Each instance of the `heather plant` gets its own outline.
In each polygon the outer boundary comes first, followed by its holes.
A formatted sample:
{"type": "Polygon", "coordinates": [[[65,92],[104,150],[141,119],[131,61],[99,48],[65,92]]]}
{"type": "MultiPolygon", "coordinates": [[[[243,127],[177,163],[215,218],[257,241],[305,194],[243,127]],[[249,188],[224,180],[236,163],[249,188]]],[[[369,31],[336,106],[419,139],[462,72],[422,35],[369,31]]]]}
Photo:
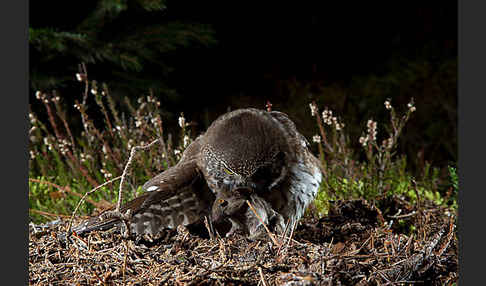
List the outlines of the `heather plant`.
{"type": "MultiPolygon", "coordinates": [[[[30,155],[29,166],[29,201],[32,219],[37,222],[60,214],[67,215],[71,213],[82,195],[91,189],[122,174],[132,148],[137,145],[143,145],[155,139],[160,139],[158,146],[138,153],[135,159],[136,168],[132,168],[125,185],[132,189],[123,197],[127,200],[134,197],[141,191],[140,186],[144,181],[177,162],[183,150],[190,142],[190,132],[186,130],[187,123],[182,115],[179,121],[183,121],[180,143],[173,149],[170,134],[165,140],[160,109],[160,103],[152,93],[139,97],[135,104],[125,97],[124,108],[128,111],[120,113],[121,108],[115,104],[107,86],[88,79],[88,74],[83,64],[76,76],[77,80],[85,84],[80,100],[75,100],[74,106],[68,106],[55,91],[49,93],[40,91],[36,92],[36,99],[40,101],[47,115],[44,121],[33,110],[29,112],[31,127],[29,133],[29,151],[30,155]],[[72,126],[75,115],[83,125],[79,135],[74,134],[72,126]],[[98,123],[94,118],[103,118],[98,123]]],[[[81,214],[91,213],[95,207],[106,207],[116,201],[119,182],[115,179],[113,183],[90,195],[90,203],[80,209],[81,214]]]]}
{"type": "MultiPolygon", "coordinates": [[[[439,168],[431,168],[430,164],[425,164],[423,175],[418,179],[413,178],[407,170],[407,161],[405,156],[399,156],[396,151],[399,138],[411,116],[416,110],[413,99],[407,104],[407,108],[400,113],[391,105],[391,99],[387,99],[384,103],[385,109],[389,112],[390,118],[389,123],[383,125],[384,134],[378,137],[378,122],[371,119],[367,119],[365,130],[358,140],[361,150],[355,150],[349,136],[345,133],[345,124],[326,106],[321,114],[315,102],[310,103],[311,116],[315,117],[318,128],[319,134],[314,136],[312,141],[318,145],[319,155],[323,169],[323,181],[314,204],[320,213],[325,213],[331,200],[361,198],[370,200],[391,195],[407,196],[412,201],[421,199],[420,195],[439,204],[447,204],[449,196],[444,197],[438,190],[439,168]],[[364,159],[360,160],[360,154],[364,159]]],[[[457,208],[457,203],[453,197],[452,206],[457,208]]]]}
{"type": "Polygon", "coordinates": [[[451,181],[454,192],[458,193],[458,180],[457,169],[454,167],[450,166],[448,167],[449,173],[449,174],[451,181]]]}

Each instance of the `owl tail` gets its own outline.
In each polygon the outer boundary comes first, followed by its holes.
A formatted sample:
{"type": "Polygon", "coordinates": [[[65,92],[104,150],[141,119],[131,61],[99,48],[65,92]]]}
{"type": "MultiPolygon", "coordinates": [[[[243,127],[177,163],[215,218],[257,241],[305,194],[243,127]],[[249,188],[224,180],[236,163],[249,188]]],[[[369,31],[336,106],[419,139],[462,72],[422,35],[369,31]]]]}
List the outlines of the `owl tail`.
{"type": "Polygon", "coordinates": [[[89,232],[96,230],[106,230],[110,229],[119,225],[120,221],[120,220],[115,218],[103,220],[102,221],[100,217],[93,217],[72,228],[72,232],[76,233],[78,235],[82,235],[89,232]]]}
{"type": "MultiPolygon", "coordinates": [[[[101,231],[110,229],[114,227],[120,227],[120,218],[111,218],[101,219],[102,215],[97,215],[99,216],[92,217],[82,222],[76,226],[71,229],[71,234],[73,231],[77,235],[81,236],[89,232],[97,230],[101,230],[101,231]]],[[[120,211],[123,213],[130,209],[133,212],[137,211],[148,196],[148,194],[146,193],[132,200],[122,207],[120,211]]],[[[114,207],[113,207],[104,211],[105,212],[114,210],[114,207]]]]}
{"type": "Polygon", "coordinates": [[[81,236],[85,234],[94,230],[105,230],[110,229],[114,227],[118,227],[120,222],[119,219],[111,219],[101,220],[100,217],[93,217],[84,221],[78,225],[72,228],[70,233],[62,232],[58,234],[58,239],[64,243],[70,235],[74,232],[77,236],[81,236]]]}

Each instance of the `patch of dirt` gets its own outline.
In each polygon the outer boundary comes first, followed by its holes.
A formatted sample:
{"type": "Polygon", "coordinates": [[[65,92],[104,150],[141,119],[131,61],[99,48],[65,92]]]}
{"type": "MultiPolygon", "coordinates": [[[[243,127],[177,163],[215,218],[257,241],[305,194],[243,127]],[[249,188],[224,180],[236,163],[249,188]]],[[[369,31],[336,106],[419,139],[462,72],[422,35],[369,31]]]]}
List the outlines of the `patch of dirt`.
{"type": "Polygon", "coordinates": [[[84,237],[72,236],[67,243],[57,238],[68,227],[69,221],[61,219],[44,226],[31,226],[29,233],[29,284],[34,285],[190,285],[391,285],[399,282],[423,285],[450,285],[456,281],[458,268],[457,249],[456,216],[447,209],[437,207],[430,203],[410,205],[399,197],[371,203],[361,200],[335,202],[328,215],[321,219],[303,218],[291,237],[279,237],[276,244],[270,238],[252,241],[238,234],[227,238],[208,239],[191,234],[186,228],[180,227],[175,231],[168,231],[165,237],[153,242],[136,242],[122,238],[116,231],[95,231],[84,237]]]}

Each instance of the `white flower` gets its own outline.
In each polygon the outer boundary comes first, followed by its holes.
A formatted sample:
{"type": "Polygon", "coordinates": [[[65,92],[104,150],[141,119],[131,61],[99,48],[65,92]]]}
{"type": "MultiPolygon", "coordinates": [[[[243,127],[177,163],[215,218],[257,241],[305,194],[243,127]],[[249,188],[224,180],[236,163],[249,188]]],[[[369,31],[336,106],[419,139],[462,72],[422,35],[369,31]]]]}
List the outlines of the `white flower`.
{"type": "Polygon", "coordinates": [[[386,100],[384,104],[386,109],[389,110],[392,108],[391,104],[389,100],[386,100]]]}
{"type": "Polygon", "coordinates": [[[155,98],[150,95],[148,95],[147,98],[147,102],[151,103],[150,102],[156,103],[154,102],[156,102],[155,98]]]}
{"type": "Polygon", "coordinates": [[[134,142],[135,143],[133,139],[129,139],[127,143],[128,150],[129,149],[130,149],[134,146],[134,142]]]}
{"type": "Polygon", "coordinates": [[[360,137],[359,139],[359,143],[363,145],[361,146],[366,146],[368,141],[368,136],[364,136],[366,137],[360,137]]]}
{"type": "Polygon", "coordinates": [[[313,142],[318,143],[322,142],[321,141],[321,137],[318,135],[314,135],[313,138],[313,142]]]}
{"type": "Polygon", "coordinates": [[[37,91],[35,94],[36,98],[39,99],[40,99],[42,94],[41,91],[37,91]]]}
{"type": "Polygon", "coordinates": [[[382,145],[382,146],[388,149],[391,149],[393,145],[393,139],[391,138],[390,138],[383,140],[382,145]]]}
{"type": "Polygon", "coordinates": [[[86,75],[81,73],[76,73],[76,78],[79,82],[83,81],[86,77],[86,75]]]}
{"type": "Polygon", "coordinates": [[[29,113],[29,116],[30,122],[32,125],[36,123],[36,119],[34,115],[31,113],[29,113]]]}
{"type": "Polygon", "coordinates": [[[309,103],[309,105],[311,112],[311,116],[315,117],[314,116],[316,115],[317,109],[316,105],[312,104],[314,103],[309,103]]]}
{"type": "Polygon", "coordinates": [[[104,176],[107,180],[108,179],[112,177],[112,174],[106,170],[102,169],[100,169],[100,171],[104,176]]]}
{"type": "Polygon", "coordinates": [[[326,108],[325,109],[322,113],[323,122],[328,125],[331,125],[332,123],[332,111],[326,108]]]}
{"type": "Polygon", "coordinates": [[[178,119],[179,126],[182,128],[184,128],[186,125],[185,119],[182,113],[181,114],[181,115],[178,119]]]}
{"type": "Polygon", "coordinates": [[[413,105],[410,109],[411,112],[415,112],[416,111],[416,107],[414,106],[413,105]]]}
{"type": "Polygon", "coordinates": [[[370,129],[373,124],[373,120],[369,119],[371,120],[368,120],[367,125],[368,129],[369,127],[370,129]]]}
{"type": "Polygon", "coordinates": [[[183,139],[183,143],[184,147],[187,147],[188,146],[190,142],[190,139],[186,134],[183,139]]]}
{"type": "Polygon", "coordinates": [[[370,119],[367,123],[368,130],[367,128],[368,134],[368,136],[372,136],[368,139],[374,140],[372,141],[376,140],[377,130],[377,122],[374,121],[370,119]]]}
{"type": "Polygon", "coordinates": [[[332,120],[331,117],[332,119],[332,110],[330,110],[326,108],[325,109],[322,113],[322,115],[324,122],[332,120]]]}

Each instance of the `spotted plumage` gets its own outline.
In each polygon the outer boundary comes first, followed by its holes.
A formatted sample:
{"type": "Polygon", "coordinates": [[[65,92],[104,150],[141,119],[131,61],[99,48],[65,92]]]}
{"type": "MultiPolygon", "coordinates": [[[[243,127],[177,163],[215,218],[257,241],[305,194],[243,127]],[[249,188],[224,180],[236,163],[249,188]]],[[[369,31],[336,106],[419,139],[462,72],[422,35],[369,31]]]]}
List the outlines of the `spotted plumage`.
{"type": "MultiPolygon", "coordinates": [[[[204,217],[209,217],[215,225],[230,223],[230,229],[225,231],[228,236],[238,230],[255,237],[262,229],[262,221],[274,231],[281,232],[287,222],[292,225],[300,219],[308,205],[315,198],[321,179],[320,163],[308,149],[308,142],[297,130],[294,124],[285,113],[271,112],[249,108],[236,110],[223,115],[213,122],[206,132],[189,145],[178,164],[168,169],[146,182],[142,188],[147,191],[121,208],[123,213],[130,209],[132,215],[129,224],[131,232],[138,236],[157,236],[166,230],[175,228],[179,225],[197,225],[202,223],[204,217]],[[248,207],[247,200],[253,207],[253,211],[248,207]],[[260,218],[254,215],[255,210],[260,218]]],[[[95,217],[78,226],[74,230],[81,233],[96,229],[104,229],[120,224],[118,217],[101,221],[100,217],[95,217]]]]}

